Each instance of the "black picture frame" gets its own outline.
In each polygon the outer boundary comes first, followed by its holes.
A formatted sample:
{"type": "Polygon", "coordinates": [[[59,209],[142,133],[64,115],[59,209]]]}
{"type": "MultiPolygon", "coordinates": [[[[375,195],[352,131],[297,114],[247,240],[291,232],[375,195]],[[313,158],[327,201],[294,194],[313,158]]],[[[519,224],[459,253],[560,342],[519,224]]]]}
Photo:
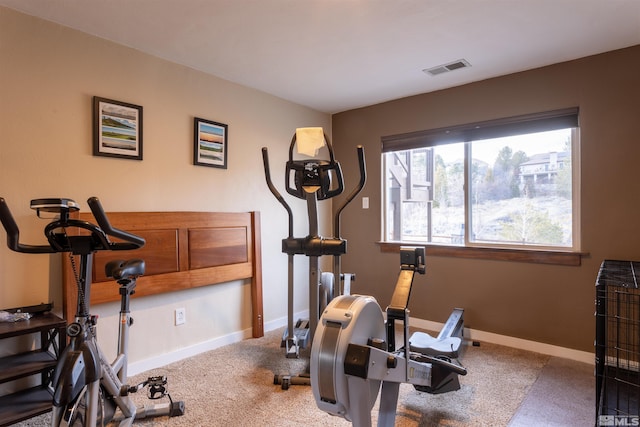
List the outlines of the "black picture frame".
{"type": "Polygon", "coordinates": [[[93,96],[93,156],[99,156],[143,160],[143,107],[138,105],[123,102],[105,98],[93,96]]]}
{"type": "Polygon", "coordinates": [[[194,120],[194,133],[193,164],[195,165],[227,169],[228,147],[228,125],[213,121],[195,117],[194,120]]]}

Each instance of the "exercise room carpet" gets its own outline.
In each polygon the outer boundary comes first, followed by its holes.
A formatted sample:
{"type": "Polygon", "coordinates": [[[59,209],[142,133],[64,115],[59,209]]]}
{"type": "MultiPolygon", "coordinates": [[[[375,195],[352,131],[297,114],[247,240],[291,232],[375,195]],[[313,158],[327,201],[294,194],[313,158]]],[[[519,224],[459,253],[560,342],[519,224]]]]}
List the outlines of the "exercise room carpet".
{"type": "MultiPolygon", "coordinates": [[[[547,426],[557,425],[574,426],[594,425],[594,394],[593,368],[588,365],[492,344],[482,343],[479,347],[468,346],[461,360],[469,373],[460,379],[462,388],[455,392],[439,395],[431,395],[417,391],[410,385],[401,385],[395,426],[506,426],[510,425],[547,426]],[[567,393],[562,392],[563,384],[569,386],[567,393]],[[579,376],[577,382],[566,377],[579,376]]],[[[167,375],[169,382],[169,391],[174,400],[185,400],[186,414],[181,417],[140,420],[135,425],[189,427],[202,426],[351,426],[349,422],[322,412],[316,407],[310,387],[294,386],[285,391],[273,383],[274,374],[303,373],[308,362],[303,359],[286,359],[279,345],[282,329],[268,333],[260,339],[250,339],[201,354],[137,376],[131,379],[132,384],[143,380],[149,375],[167,375]]],[[[51,417],[47,414],[16,425],[22,427],[48,425],[51,417]]],[[[376,404],[372,416],[373,426],[377,423],[376,404]]]]}

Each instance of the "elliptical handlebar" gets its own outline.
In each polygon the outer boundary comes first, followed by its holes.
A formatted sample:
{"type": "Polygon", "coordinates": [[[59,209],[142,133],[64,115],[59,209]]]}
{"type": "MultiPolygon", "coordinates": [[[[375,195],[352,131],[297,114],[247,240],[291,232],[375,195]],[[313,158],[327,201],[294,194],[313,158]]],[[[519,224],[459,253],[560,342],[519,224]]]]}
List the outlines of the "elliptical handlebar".
{"type": "MultiPolygon", "coordinates": [[[[0,220],[7,234],[7,247],[16,252],[36,254],[63,252],[75,252],[71,242],[72,237],[56,230],[67,228],[79,228],[88,230],[91,234],[91,242],[88,251],[107,250],[129,250],[141,248],[145,243],[145,238],[112,227],[97,197],[91,197],[87,201],[98,225],[75,219],[69,219],[68,215],[71,210],[77,210],[77,208],[59,206],[60,217],[47,225],[44,232],[49,244],[45,245],[32,245],[20,243],[19,228],[4,198],[0,198],[0,220]],[[108,237],[109,236],[122,240],[121,242],[111,242],[108,237]]],[[[87,248],[83,244],[83,250],[87,248]]],[[[59,199],[50,199],[54,201],[59,199]]],[[[43,208],[46,212],[48,209],[43,208]]]]}
{"type": "Polygon", "coordinates": [[[267,147],[262,147],[262,154],[266,181],[269,189],[274,196],[281,204],[284,207],[288,214],[288,226],[289,238],[293,238],[293,216],[292,211],[289,205],[274,185],[271,179],[270,170],[267,147]]]}
{"type": "Polygon", "coordinates": [[[332,198],[341,194],[344,189],[344,185],[340,163],[335,161],[332,145],[326,134],[323,134],[324,143],[329,153],[330,161],[322,160],[316,158],[305,160],[294,160],[294,147],[297,143],[297,133],[294,133],[290,146],[289,153],[289,159],[286,164],[285,181],[285,188],[288,194],[300,199],[306,199],[308,191],[304,188],[311,188],[316,196],[317,200],[324,200],[332,198]],[[292,173],[295,180],[292,187],[291,178],[292,173]]]}
{"type": "Polygon", "coordinates": [[[358,184],[347,198],[340,208],[337,209],[334,220],[334,231],[335,237],[340,237],[340,216],[342,212],[351,201],[361,192],[364,187],[366,183],[366,164],[365,160],[364,149],[362,145],[358,145],[357,148],[358,161],[360,174],[360,179],[358,184]]]}

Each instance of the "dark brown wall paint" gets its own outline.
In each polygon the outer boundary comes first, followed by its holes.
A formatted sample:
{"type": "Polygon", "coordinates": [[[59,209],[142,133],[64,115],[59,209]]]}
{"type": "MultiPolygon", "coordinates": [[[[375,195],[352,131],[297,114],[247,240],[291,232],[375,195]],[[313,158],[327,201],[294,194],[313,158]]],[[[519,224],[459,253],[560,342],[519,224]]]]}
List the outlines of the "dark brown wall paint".
{"type": "Polygon", "coordinates": [[[352,292],[374,295],[384,309],[389,302],[399,267],[398,254],[382,253],[376,242],[380,239],[381,217],[381,159],[380,140],[382,136],[576,106],[580,107],[581,145],[581,249],[589,254],[579,267],[572,267],[501,261],[447,258],[427,256],[427,274],[415,280],[410,308],[412,317],[444,322],[453,307],[464,307],[466,325],[474,329],[586,351],[593,351],[594,329],[594,285],[599,265],[603,259],[640,259],[640,60],[640,45],[624,49],[440,91],[406,98],[335,114],[332,121],[336,157],[342,164],[348,189],[358,181],[355,145],[363,145],[366,149],[368,181],[363,193],[342,215],[342,234],[348,241],[348,253],[343,259],[343,270],[358,274],[352,292]],[[370,198],[370,209],[362,210],[360,199],[363,195],[370,198]]]}

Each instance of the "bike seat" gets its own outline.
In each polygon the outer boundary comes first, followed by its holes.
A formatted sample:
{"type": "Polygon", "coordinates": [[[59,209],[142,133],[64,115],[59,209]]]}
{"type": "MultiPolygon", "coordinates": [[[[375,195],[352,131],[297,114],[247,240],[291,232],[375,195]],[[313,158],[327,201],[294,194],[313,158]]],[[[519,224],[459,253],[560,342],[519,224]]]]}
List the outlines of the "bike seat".
{"type": "Polygon", "coordinates": [[[108,262],[105,266],[105,272],[108,277],[113,277],[115,280],[128,279],[140,276],[145,273],[145,261],[141,259],[133,259],[131,260],[115,260],[108,262]]]}
{"type": "Polygon", "coordinates": [[[440,339],[435,338],[424,332],[414,332],[409,339],[410,343],[410,350],[419,353],[430,356],[445,356],[453,358],[458,358],[458,351],[461,344],[461,339],[457,337],[451,337],[440,339]]]}

